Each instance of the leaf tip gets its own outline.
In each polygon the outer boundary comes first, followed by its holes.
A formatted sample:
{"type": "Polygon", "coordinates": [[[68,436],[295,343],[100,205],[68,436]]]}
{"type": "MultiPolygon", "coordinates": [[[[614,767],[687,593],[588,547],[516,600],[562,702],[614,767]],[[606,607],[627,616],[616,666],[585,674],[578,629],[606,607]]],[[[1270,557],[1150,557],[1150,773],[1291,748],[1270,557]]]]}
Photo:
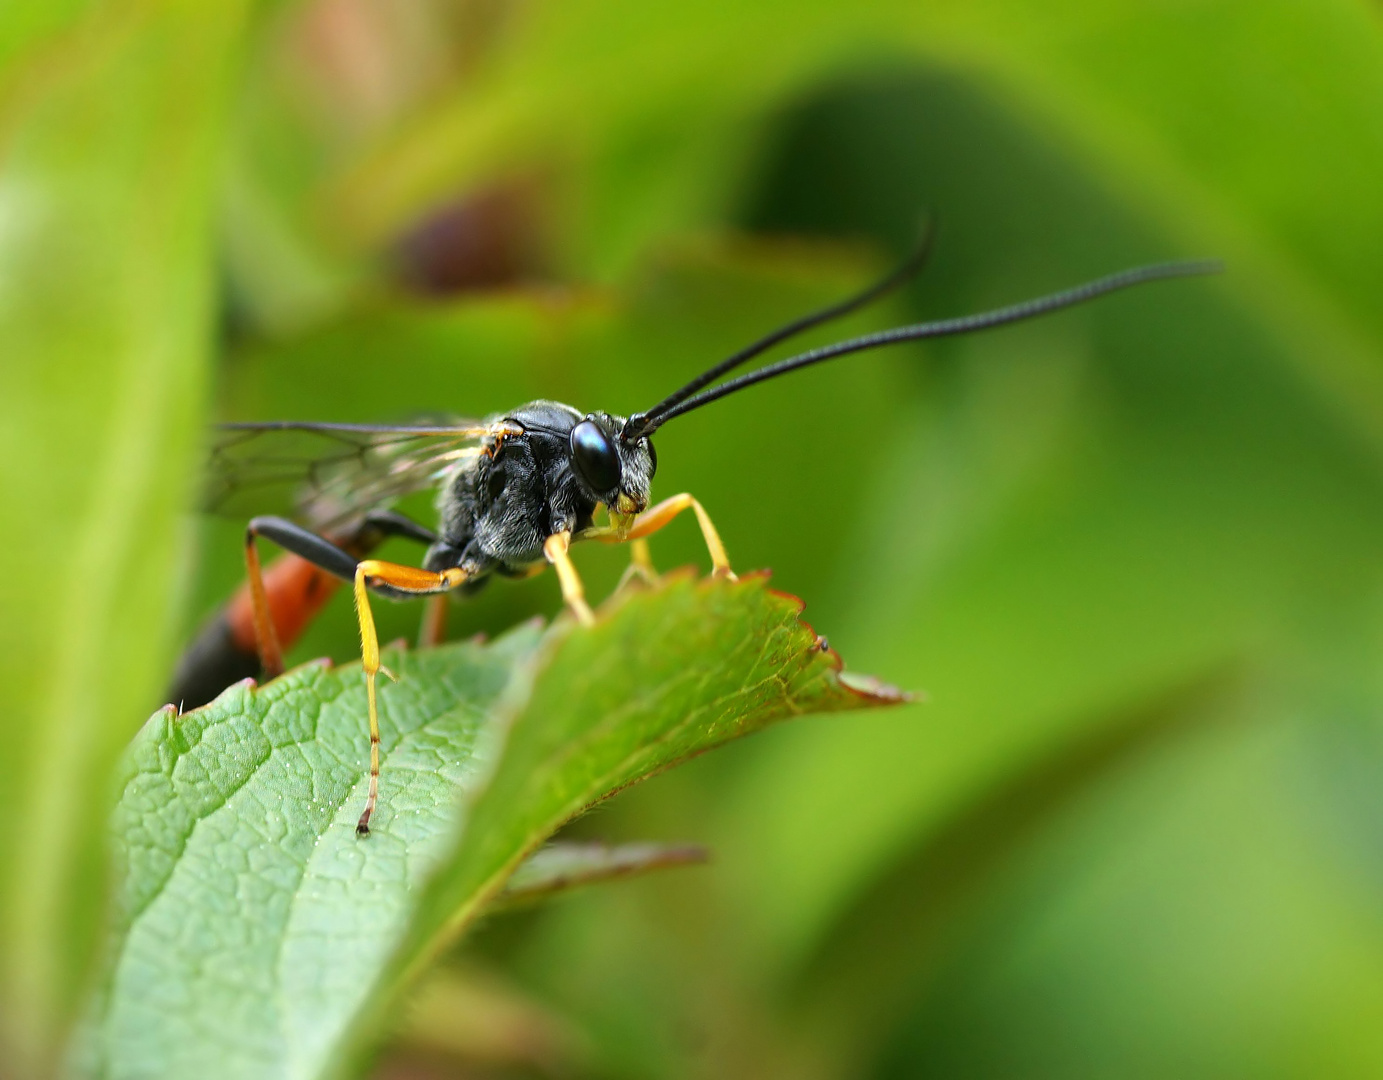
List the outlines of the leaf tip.
{"type": "Polygon", "coordinates": [[[886,705],[904,704],[928,700],[927,695],[904,690],[881,680],[874,676],[844,670],[843,662],[837,672],[837,678],[843,687],[865,699],[871,704],[886,705]]]}
{"type": "MultiPolygon", "coordinates": [[[[682,567],[661,575],[660,587],[693,578],[696,588],[704,591],[720,588],[740,591],[759,590],[789,608],[797,624],[810,636],[807,648],[808,657],[819,652],[828,659],[833,677],[840,687],[857,699],[861,707],[891,706],[927,699],[925,694],[916,694],[902,689],[873,676],[847,671],[843,659],[803,616],[807,606],[805,600],[796,594],[770,587],[771,570],[765,568],[748,571],[732,579],[713,575],[699,576],[694,567],[682,567]]],[[[611,606],[609,600],[602,607],[611,606]]]]}
{"type": "MultiPolygon", "coordinates": [[[[836,679],[840,686],[860,699],[863,706],[885,706],[909,703],[918,700],[926,700],[925,695],[918,695],[895,686],[876,677],[847,670],[843,657],[831,647],[827,638],[817,632],[802,615],[806,608],[806,602],[797,595],[764,586],[766,592],[794,606],[798,623],[812,635],[809,651],[822,653],[829,658],[836,679]]],[[[742,577],[741,581],[767,582],[769,571],[757,571],[742,577]]]]}

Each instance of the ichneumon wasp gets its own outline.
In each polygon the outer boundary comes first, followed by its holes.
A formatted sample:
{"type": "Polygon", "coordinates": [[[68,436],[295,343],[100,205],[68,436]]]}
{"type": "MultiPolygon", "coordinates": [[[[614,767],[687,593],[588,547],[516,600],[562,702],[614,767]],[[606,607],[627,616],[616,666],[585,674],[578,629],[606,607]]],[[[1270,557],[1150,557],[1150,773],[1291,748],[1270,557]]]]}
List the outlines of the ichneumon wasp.
{"type": "Polygon", "coordinates": [[[227,683],[244,674],[234,657],[255,651],[266,677],[283,672],[281,637],[293,639],[339,579],[352,584],[360,630],[369,719],[370,763],[368,794],[356,833],[367,836],[377,800],[380,755],[376,677],[383,670],[369,596],[371,592],[391,598],[434,597],[424,624],[423,641],[439,639],[444,594],[475,589],[493,575],[520,577],[554,566],[566,606],[583,625],[595,621],[568,549],[579,540],[632,543],[631,573],[653,577],[645,539],[687,509],[694,511],[716,575],[734,577],[724,545],[702,503],[686,492],[649,506],[657,459],[651,437],[666,422],[755,384],[841,356],[905,342],[959,335],[1027,320],[1148,282],[1216,272],[1217,262],[1172,262],[1133,268],[1047,295],[983,313],[887,329],[807,351],[712,385],[754,357],[811,328],[857,310],[897,288],[920,270],[930,249],[930,231],[914,253],[892,273],[854,296],[783,326],[713,366],[652,407],[627,417],[539,399],[485,420],[402,426],[284,421],[224,424],[211,458],[211,502],[248,488],[293,487],[298,491],[299,517],[313,527],[279,516],[255,516],[244,534],[248,587],[220,623],[191,649],[179,677],[194,699],[208,696],[191,686],[198,681],[227,683]],[[438,526],[430,529],[388,508],[395,498],[435,486],[438,526]],[[375,560],[369,554],[387,536],[403,536],[427,547],[420,567],[375,560]],[[256,544],[262,536],[297,557],[262,571],[256,544]],[[306,453],[280,445],[305,440],[320,444],[306,453]]]}

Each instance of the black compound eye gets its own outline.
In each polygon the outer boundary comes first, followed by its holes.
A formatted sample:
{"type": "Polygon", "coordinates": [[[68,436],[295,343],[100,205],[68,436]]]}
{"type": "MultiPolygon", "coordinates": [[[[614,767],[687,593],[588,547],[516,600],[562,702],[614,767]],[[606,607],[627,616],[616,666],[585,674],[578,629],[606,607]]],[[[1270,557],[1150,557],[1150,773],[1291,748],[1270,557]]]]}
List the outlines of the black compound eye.
{"type": "Polygon", "coordinates": [[[658,459],[656,450],[651,439],[646,440],[646,443],[650,458],[650,468],[649,475],[650,479],[656,475],[658,464],[658,459]]]}
{"type": "Polygon", "coordinates": [[[619,487],[621,476],[621,467],[617,451],[612,441],[597,424],[589,420],[584,420],[573,427],[570,438],[571,450],[575,464],[582,476],[594,491],[603,493],[612,491],[619,487]]]}

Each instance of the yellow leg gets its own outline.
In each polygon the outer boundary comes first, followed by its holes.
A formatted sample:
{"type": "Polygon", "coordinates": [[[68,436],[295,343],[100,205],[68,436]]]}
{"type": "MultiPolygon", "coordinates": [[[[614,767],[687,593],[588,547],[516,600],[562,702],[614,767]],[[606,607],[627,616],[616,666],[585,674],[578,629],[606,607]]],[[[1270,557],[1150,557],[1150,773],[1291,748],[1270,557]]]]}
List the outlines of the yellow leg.
{"type": "Polygon", "coordinates": [[[645,537],[630,541],[630,563],[621,576],[616,587],[616,591],[622,589],[636,578],[649,585],[657,585],[659,576],[652,562],[649,546],[645,537]]]}
{"type": "Polygon", "coordinates": [[[362,645],[362,664],[366,680],[370,741],[370,769],[367,801],[356,828],[357,836],[369,835],[369,822],[378,801],[380,735],[378,720],[376,677],[382,669],[376,628],[368,598],[369,585],[384,584],[396,590],[422,595],[446,592],[462,584],[468,575],[462,570],[454,568],[437,573],[417,568],[375,560],[364,560],[357,565],[354,582],[354,593],[362,645]]]}
{"type": "Polygon", "coordinates": [[[589,534],[591,538],[606,542],[617,542],[622,539],[641,541],[664,527],[679,514],[690,507],[695,513],[711,558],[714,575],[735,580],[724,546],[709,516],[700,502],[688,493],[673,496],[640,514],[623,538],[612,532],[603,534],[589,534]]]}
{"type": "Polygon", "coordinates": [[[571,531],[563,531],[548,538],[544,545],[544,553],[549,562],[553,564],[557,572],[564,600],[580,623],[588,626],[593,625],[596,620],[584,596],[584,588],[569,555],[571,531]]]}

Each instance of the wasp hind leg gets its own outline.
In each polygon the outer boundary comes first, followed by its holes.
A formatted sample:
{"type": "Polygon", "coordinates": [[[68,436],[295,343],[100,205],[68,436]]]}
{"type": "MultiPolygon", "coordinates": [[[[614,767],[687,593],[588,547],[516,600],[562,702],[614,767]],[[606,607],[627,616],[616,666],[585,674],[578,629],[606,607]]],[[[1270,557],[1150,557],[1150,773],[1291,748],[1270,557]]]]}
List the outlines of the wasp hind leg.
{"type": "Polygon", "coordinates": [[[328,576],[350,582],[353,578],[356,563],[390,536],[399,536],[429,545],[438,539],[430,530],[393,511],[372,511],[353,530],[328,540],[282,517],[258,516],[248,524],[244,538],[250,629],[265,678],[275,677],[284,671],[282,632],[291,645],[335,588],[328,576]],[[267,575],[262,568],[256,541],[262,535],[308,565],[271,566],[267,575]]]}
{"type": "MultiPolygon", "coordinates": [[[[369,822],[378,801],[379,754],[380,741],[376,680],[382,668],[377,633],[368,597],[369,588],[383,589],[397,596],[421,596],[448,592],[465,583],[471,575],[462,568],[450,568],[438,572],[371,559],[359,560],[335,544],[284,518],[260,517],[251,521],[246,532],[246,558],[254,615],[254,622],[264,668],[269,675],[282,672],[282,659],[260,567],[255,538],[263,536],[324,571],[354,583],[354,593],[362,645],[362,664],[366,680],[370,741],[370,770],[367,803],[355,829],[359,836],[369,835],[369,822]]],[[[424,540],[426,531],[401,518],[397,521],[380,519],[371,522],[376,527],[424,540]]]]}
{"type": "Polygon", "coordinates": [[[368,597],[369,588],[383,588],[396,595],[428,595],[445,593],[465,583],[470,574],[460,568],[451,568],[438,572],[376,560],[363,560],[354,567],[354,593],[362,643],[362,665],[366,680],[370,741],[370,768],[367,801],[356,827],[357,836],[369,835],[369,823],[378,801],[380,741],[376,681],[380,670],[393,677],[381,664],[377,633],[368,597]]]}
{"type": "Polygon", "coordinates": [[[256,540],[262,536],[320,570],[346,581],[352,580],[358,559],[343,548],[284,518],[265,516],[254,518],[247,526],[245,537],[245,556],[254,630],[264,676],[272,678],[284,671],[282,652],[276,626],[287,613],[276,613],[274,599],[283,607],[283,598],[269,596],[261,566],[256,540]]]}

